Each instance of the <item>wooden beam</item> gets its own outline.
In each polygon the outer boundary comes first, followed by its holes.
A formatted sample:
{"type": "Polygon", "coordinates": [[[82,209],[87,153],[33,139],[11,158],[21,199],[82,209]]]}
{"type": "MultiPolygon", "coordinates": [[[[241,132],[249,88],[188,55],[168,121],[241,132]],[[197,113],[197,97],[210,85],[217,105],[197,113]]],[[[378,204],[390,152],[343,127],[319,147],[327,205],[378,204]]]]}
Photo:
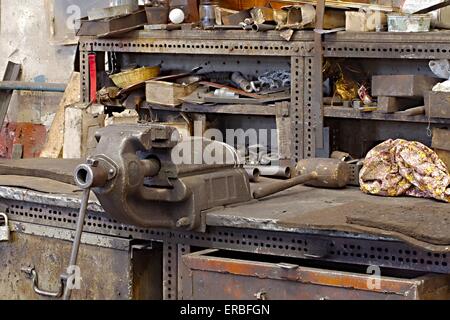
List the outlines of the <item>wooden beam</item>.
{"type": "MultiPolygon", "coordinates": [[[[14,90],[0,90],[0,127],[3,127],[4,121],[8,112],[9,106],[14,90]]],[[[21,65],[9,61],[4,74],[3,81],[18,81],[20,77],[21,69],[21,65]]]]}
{"type": "Polygon", "coordinates": [[[65,111],[65,107],[72,104],[76,103],[80,101],[81,93],[81,86],[80,73],[74,72],[71,76],[67,87],[59,106],[54,120],[51,127],[48,135],[48,139],[41,153],[41,158],[58,158],[62,156],[62,152],[64,141],[64,131],[65,111]]]}

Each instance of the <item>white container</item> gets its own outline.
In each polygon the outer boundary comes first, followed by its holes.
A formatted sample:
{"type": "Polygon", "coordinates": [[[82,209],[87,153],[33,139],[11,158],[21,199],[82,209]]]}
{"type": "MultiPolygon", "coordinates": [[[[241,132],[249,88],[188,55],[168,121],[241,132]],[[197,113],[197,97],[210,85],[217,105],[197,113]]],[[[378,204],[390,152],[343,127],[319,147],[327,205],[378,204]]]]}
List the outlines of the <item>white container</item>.
{"type": "Polygon", "coordinates": [[[428,14],[406,15],[394,14],[388,14],[388,32],[430,32],[431,22],[432,16],[428,14]]]}

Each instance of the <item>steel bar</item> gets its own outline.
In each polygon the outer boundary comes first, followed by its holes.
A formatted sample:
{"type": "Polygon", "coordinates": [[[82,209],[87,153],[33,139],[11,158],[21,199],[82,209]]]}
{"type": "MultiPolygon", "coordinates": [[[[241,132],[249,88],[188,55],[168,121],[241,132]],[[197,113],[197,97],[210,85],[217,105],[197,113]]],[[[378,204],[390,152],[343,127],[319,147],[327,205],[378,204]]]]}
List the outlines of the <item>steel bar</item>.
{"type": "MultiPolygon", "coordinates": [[[[81,205],[78,217],[76,230],[70,258],[69,267],[73,267],[77,265],[78,256],[80,247],[82,234],[83,232],[88,203],[89,203],[90,192],[90,188],[84,190],[82,198],[81,205]]],[[[65,291],[63,298],[65,300],[70,300],[71,295],[72,293],[72,289],[66,281],[65,291]]]]}
{"type": "Polygon", "coordinates": [[[43,83],[33,82],[11,81],[0,81],[0,90],[7,90],[30,91],[53,92],[64,92],[68,84],[60,83],[43,83]]]}
{"type": "Polygon", "coordinates": [[[322,34],[322,30],[324,25],[325,5],[325,0],[318,0],[316,8],[316,24],[314,38],[314,50],[313,73],[313,108],[320,117],[315,119],[315,130],[316,148],[321,150],[324,146],[323,125],[323,91],[322,93],[323,75],[322,71],[323,65],[323,57],[322,34]]]}
{"type": "MultiPolygon", "coordinates": [[[[6,116],[8,111],[9,105],[12,95],[12,90],[7,90],[5,91],[0,91],[0,127],[2,127],[6,116]]],[[[3,79],[5,81],[14,81],[18,80],[21,72],[21,65],[13,63],[14,62],[9,61],[6,68],[3,79]]]]}

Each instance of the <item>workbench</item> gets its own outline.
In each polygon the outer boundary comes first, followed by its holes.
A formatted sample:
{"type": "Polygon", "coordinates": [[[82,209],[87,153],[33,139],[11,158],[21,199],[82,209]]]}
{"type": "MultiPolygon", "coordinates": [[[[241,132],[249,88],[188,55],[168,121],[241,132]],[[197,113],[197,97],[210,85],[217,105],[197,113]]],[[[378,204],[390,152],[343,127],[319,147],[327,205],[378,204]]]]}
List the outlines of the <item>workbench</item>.
{"type": "MultiPolygon", "coordinates": [[[[401,211],[409,217],[420,213],[429,215],[428,225],[437,232],[441,232],[442,221],[438,219],[442,213],[448,213],[448,205],[424,199],[404,198],[381,198],[365,195],[356,188],[351,187],[344,190],[317,189],[301,186],[261,201],[210,210],[206,215],[207,233],[162,230],[142,229],[121,224],[109,218],[94,197],[90,204],[83,237],[81,266],[89,269],[97,277],[85,279],[96,284],[111,275],[108,286],[89,292],[108,298],[117,298],[117,287],[128,285],[129,289],[137,287],[155,293],[162,284],[163,299],[182,299],[187,297],[182,285],[182,260],[184,256],[204,249],[257,255],[252,259],[272,256],[274,260],[281,263],[295,259],[307,265],[323,264],[332,270],[338,266],[355,267],[365,271],[368,266],[378,266],[386,270],[396,270],[397,274],[450,274],[450,246],[427,243],[403,233],[347,223],[347,218],[356,214],[361,217],[385,213],[388,207],[392,212],[401,211]],[[146,265],[152,268],[153,272],[146,271],[147,276],[154,279],[162,268],[162,281],[143,284],[137,278],[132,276],[133,265],[146,265]],[[104,253],[100,258],[88,253],[90,249],[99,254],[102,248],[109,248],[108,255],[104,253]],[[129,254],[144,249],[153,249],[144,254],[129,254]],[[143,260],[135,257],[143,257],[152,260],[143,260]],[[117,265],[117,256],[122,262],[117,265]]],[[[7,206],[16,239],[26,236],[44,237],[45,241],[27,243],[27,255],[19,257],[22,264],[34,262],[44,277],[46,285],[58,277],[54,273],[65,264],[56,265],[50,257],[57,257],[59,263],[68,255],[71,236],[75,228],[81,194],[72,186],[57,186],[68,194],[46,193],[15,187],[0,187],[0,202],[7,206]],[[34,252],[42,245],[47,248],[45,254],[36,259],[34,252]],[[57,240],[65,245],[46,247],[45,243],[57,240]],[[51,265],[50,271],[46,270],[45,265],[51,265]]],[[[18,278],[21,289],[32,284],[21,276],[16,260],[8,260],[0,278],[7,279],[18,278]]],[[[156,295],[134,295],[123,287],[120,298],[160,298],[156,295]]],[[[15,246],[14,240],[12,244],[4,243],[0,244],[0,251],[5,253],[5,248],[15,246]]],[[[33,186],[30,178],[24,178],[23,183],[33,186]]],[[[47,188],[54,182],[47,180],[47,188]]]]}
{"type": "MultiPolygon", "coordinates": [[[[350,187],[344,190],[329,190],[298,187],[261,201],[211,210],[205,214],[207,233],[144,229],[124,225],[110,219],[95,200],[90,204],[83,243],[99,248],[120,249],[108,254],[111,261],[117,253],[120,264],[94,257],[95,271],[106,270],[94,283],[105,282],[111,271],[120,287],[99,290],[103,296],[129,298],[158,298],[160,286],[163,299],[218,298],[264,298],[268,279],[299,281],[314,281],[306,276],[325,273],[329,282],[325,289],[336,288],[336,279],[346,279],[349,288],[361,288],[359,298],[424,298],[433,296],[416,294],[426,281],[415,280],[418,274],[450,274],[450,246],[445,241],[442,219],[449,212],[448,205],[430,200],[407,198],[383,198],[364,195],[358,188],[350,187]],[[403,274],[408,280],[386,280],[384,290],[367,291],[365,275],[369,266],[381,267],[388,274],[403,274]],[[319,265],[326,270],[361,268],[358,276],[303,269],[319,265]],[[260,274],[259,282],[245,282],[237,269],[260,274]],[[375,227],[377,215],[396,218],[391,225],[375,227]],[[207,271],[223,276],[196,278],[201,265],[207,271]],[[134,252],[141,252],[142,259],[136,258],[140,277],[132,273],[134,252]],[[410,225],[402,230],[401,217],[416,221],[417,231],[410,225]],[[137,293],[130,288],[143,287],[135,279],[146,281],[149,291],[137,293]],[[153,272],[143,268],[147,257],[154,255],[153,272]],[[252,268],[238,269],[246,263],[236,264],[240,257],[253,261],[252,268]],[[210,296],[196,286],[211,280],[210,296]],[[162,278],[148,285],[152,275],[158,274],[160,269],[162,278]],[[224,274],[237,276],[235,280],[222,282],[224,274]],[[235,295],[225,291],[231,286],[239,289],[235,295]],[[306,274],[296,274],[300,265],[306,274]],[[243,283],[249,284],[248,291],[240,287],[243,283]],[[260,286],[254,297],[249,292],[260,286]]],[[[323,83],[322,74],[313,72],[315,52],[313,31],[297,32],[289,43],[281,38],[278,32],[208,31],[134,31],[121,38],[99,38],[81,37],[80,42],[80,68],[84,103],[89,101],[88,53],[116,52],[126,62],[164,63],[169,67],[189,70],[201,64],[208,71],[238,70],[247,73],[281,67],[289,67],[293,76],[288,115],[281,115],[271,106],[218,106],[207,110],[203,107],[184,105],[182,112],[249,118],[250,125],[273,127],[286,122],[290,123],[287,139],[292,145],[279,147],[282,158],[290,162],[323,154],[323,150],[345,150],[352,147],[359,152],[367,151],[369,142],[399,137],[430,143],[425,127],[447,127],[450,120],[418,116],[408,117],[396,114],[361,113],[349,108],[325,107],[314,92],[320,91],[314,83],[323,83]]],[[[325,58],[359,62],[388,74],[411,70],[428,73],[428,60],[450,58],[450,32],[432,32],[425,34],[359,33],[340,32],[323,36],[323,53],[325,58]]],[[[67,245],[75,227],[81,195],[70,187],[61,195],[62,185],[54,186],[54,193],[26,190],[20,185],[0,187],[0,199],[6,206],[16,235],[44,237],[46,242],[56,238],[67,245]]],[[[275,286],[281,294],[269,293],[279,298],[346,298],[343,292],[328,295],[319,290],[310,295],[297,296],[298,290],[287,286],[275,286]]],[[[7,263],[8,283],[17,279],[22,287],[32,285],[22,278],[16,261],[7,263]]],[[[447,276],[431,276],[432,288],[447,288],[447,276]]],[[[58,256],[68,255],[68,250],[56,245],[58,256]]],[[[57,278],[57,272],[45,276],[46,283],[57,278]]],[[[56,270],[65,265],[58,260],[56,270]]],[[[0,244],[0,251],[9,244],[0,244]]],[[[39,269],[45,272],[45,264],[39,269]]]]}

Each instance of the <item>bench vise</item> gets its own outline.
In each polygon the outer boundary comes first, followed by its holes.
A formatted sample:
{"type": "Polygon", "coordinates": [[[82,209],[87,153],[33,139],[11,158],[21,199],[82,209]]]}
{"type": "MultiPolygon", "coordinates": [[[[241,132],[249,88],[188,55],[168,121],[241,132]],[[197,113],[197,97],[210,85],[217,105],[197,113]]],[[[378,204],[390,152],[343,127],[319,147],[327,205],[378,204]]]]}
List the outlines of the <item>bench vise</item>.
{"type": "Polygon", "coordinates": [[[119,222],[145,228],[163,228],[200,231],[205,231],[205,211],[216,207],[245,202],[252,200],[248,176],[240,164],[234,150],[222,143],[200,138],[182,139],[175,128],[159,125],[123,125],[107,127],[99,131],[96,136],[98,143],[95,154],[89,158],[86,164],[79,165],[75,171],[75,179],[77,184],[84,189],[92,188],[104,209],[110,216],[119,222]],[[218,160],[218,153],[222,161],[209,161],[211,157],[218,160]]]}

